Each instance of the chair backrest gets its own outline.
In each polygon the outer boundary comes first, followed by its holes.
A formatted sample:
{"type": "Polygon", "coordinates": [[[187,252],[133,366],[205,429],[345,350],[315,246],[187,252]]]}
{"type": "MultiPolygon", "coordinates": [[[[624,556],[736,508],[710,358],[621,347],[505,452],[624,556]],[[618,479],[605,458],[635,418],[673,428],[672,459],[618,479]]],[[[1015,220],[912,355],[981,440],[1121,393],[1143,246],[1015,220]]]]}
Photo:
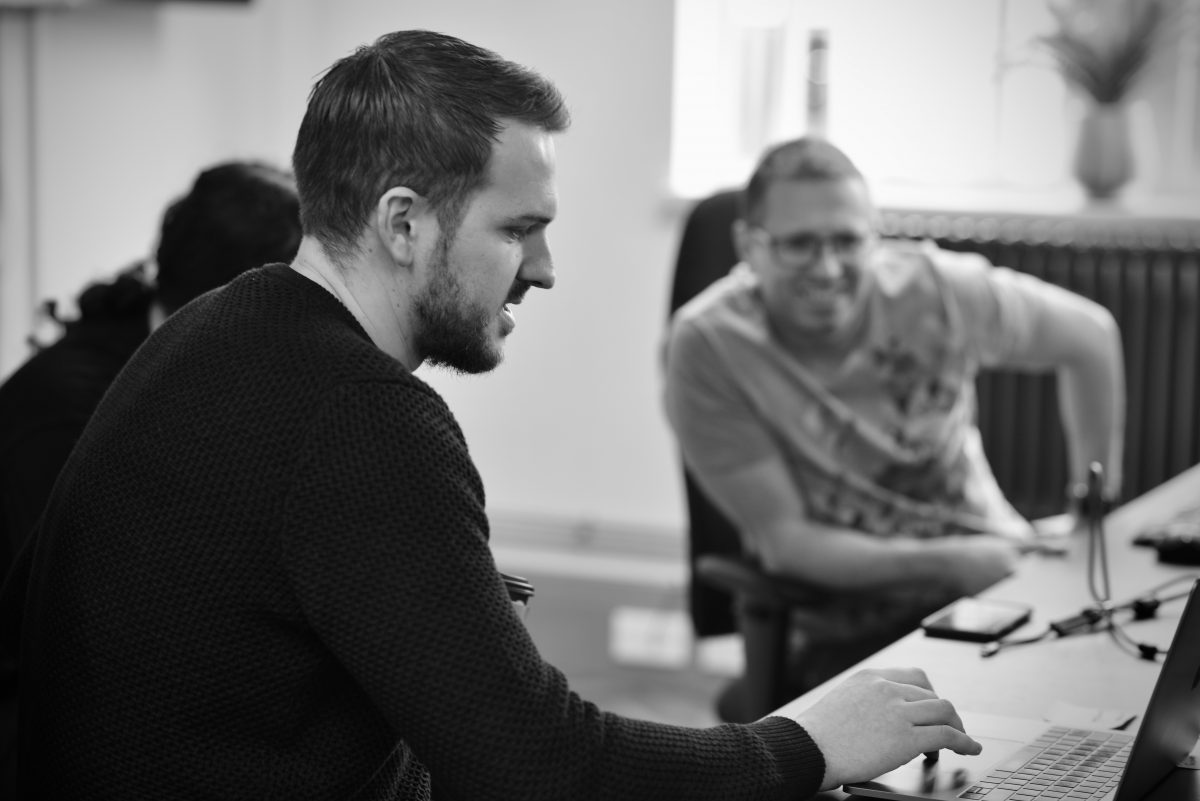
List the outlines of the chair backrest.
{"type": "MultiPolygon", "coordinates": [[[[712,283],[727,274],[738,260],[730,230],[738,212],[739,194],[738,190],[725,190],[704,199],[695,205],[687,217],[681,238],[672,282],[669,313],[673,312],[712,283]]],[[[696,634],[701,637],[730,633],[737,630],[733,596],[696,578],[696,562],[706,554],[736,555],[742,553],[739,537],[735,528],[704,494],[686,467],[684,473],[687,508],[690,573],[689,590],[689,610],[696,634]]]]}

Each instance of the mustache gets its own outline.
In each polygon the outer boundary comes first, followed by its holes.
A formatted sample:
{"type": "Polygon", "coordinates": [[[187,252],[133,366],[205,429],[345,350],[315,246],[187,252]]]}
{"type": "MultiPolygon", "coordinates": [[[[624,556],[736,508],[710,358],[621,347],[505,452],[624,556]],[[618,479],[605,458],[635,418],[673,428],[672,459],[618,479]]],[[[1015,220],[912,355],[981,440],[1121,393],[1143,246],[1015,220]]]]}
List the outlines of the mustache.
{"type": "Polygon", "coordinates": [[[516,280],[506,299],[505,304],[517,304],[521,303],[529,289],[533,286],[532,283],[522,280],[516,280]]]}

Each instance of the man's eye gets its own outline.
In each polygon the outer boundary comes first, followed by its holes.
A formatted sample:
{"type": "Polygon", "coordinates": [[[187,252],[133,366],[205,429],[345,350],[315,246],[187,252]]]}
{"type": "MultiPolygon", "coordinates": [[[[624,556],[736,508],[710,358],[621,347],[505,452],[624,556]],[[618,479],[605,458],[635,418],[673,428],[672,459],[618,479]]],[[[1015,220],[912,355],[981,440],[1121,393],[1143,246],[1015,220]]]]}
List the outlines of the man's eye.
{"type": "Polygon", "coordinates": [[[817,243],[816,238],[810,235],[797,235],[786,239],[781,242],[783,248],[789,251],[805,253],[810,252],[814,249],[817,243]]]}
{"type": "Polygon", "coordinates": [[[532,232],[532,226],[524,226],[522,227],[516,227],[508,228],[507,231],[508,236],[514,241],[522,241],[532,232]]]}

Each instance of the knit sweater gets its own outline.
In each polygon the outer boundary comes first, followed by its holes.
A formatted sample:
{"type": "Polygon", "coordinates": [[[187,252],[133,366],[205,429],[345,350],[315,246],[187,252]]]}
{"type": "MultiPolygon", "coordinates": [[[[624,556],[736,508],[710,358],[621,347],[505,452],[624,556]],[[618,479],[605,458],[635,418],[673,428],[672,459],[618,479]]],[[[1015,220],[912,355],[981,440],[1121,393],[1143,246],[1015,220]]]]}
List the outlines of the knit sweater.
{"type": "Polygon", "coordinates": [[[571,691],[562,673],[543,661],[511,604],[490,552],[482,484],[458,425],[440,396],[382,351],[331,294],[282,264],[252,271],[183,308],[151,336],[114,383],[67,462],[38,531],[21,637],[21,781],[30,797],[141,799],[706,799],[799,798],[815,792],[825,770],[821,754],[802,727],[785,717],[700,730],[634,720],[603,711],[571,691]]]}

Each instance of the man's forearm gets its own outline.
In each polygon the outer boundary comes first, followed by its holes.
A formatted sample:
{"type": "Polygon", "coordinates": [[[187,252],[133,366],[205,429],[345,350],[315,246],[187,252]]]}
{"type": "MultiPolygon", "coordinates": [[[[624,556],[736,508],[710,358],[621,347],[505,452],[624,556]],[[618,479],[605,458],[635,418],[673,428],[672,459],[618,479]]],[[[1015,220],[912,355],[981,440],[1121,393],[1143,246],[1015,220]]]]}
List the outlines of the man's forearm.
{"type": "Polygon", "coordinates": [[[853,530],[798,521],[756,539],[760,542],[759,556],[767,572],[840,589],[880,589],[926,583],[969,593],[982,589],[1010,572],[1016,555],[1015,546],[991,536],[961,536],[919,540],[904,538],[882,539],[853,530]]]}
{"type": "Polygon", "coordinates": [[[1125,384],[1123,355],[1119,332],[1114,323],[1106,324],[1097,323],[1096,335],[1088,348],[1075,359],[1059,368],[1058,379],[1060,411],[1068,446],[1071,483],[1087,482],[1089,463],[1097,461],[1105,468],[1105,494],[1110,498],[1119,497],[1123,479],[1122,472],[1125,414],[1125,384]]]}

